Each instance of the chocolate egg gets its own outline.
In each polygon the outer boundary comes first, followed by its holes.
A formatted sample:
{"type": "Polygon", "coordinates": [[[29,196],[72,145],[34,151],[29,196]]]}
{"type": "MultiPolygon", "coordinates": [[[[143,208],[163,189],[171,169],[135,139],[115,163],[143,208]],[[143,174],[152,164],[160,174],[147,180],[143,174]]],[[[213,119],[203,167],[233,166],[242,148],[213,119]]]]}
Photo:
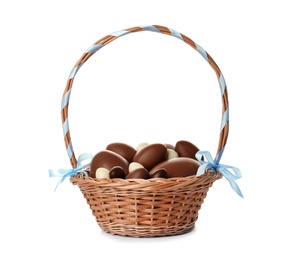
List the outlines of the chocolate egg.
{"type": "Polygon", "coordinates": [[[109,176],[111,179],[114,178],[120,178],[125,179],[126,175],[125,170],[120,166],[114,166],[109,172],[109,176]]]}
{"type": "Polygon", "coordinates": [[[144,168],[139,168],[137,169],[136,169],[129,173],[126,177],[126,179],[149,179],[150,177],[149,172],[144,168]]]}
{"type": "Polygon", "coordinates": [[[138,151],[142,149],[144,147],[148,145],[150,143],[144,142],[142,143],[141,143],[137,146],[136,150],[138,151]]]}
{"type": "Polygon", "coordinates": [[[138,150],[133,159],[134,162],[137,162],[141,164],[148,170],[149,170],[159,163],[163,161],[164,160],[167,153],[167,149],[165,145],[157,143],[153,144],[150,144],[145,146],[139,150],[138,150]]]}
{"type": "Polygon", "coordinates": [[[181,140],[183,141],[178,141],[175,146],[175,150],[179,155],[181,157],[186,157],[194,159],[196,159],[195,155],[199,150],[195,145],[190,142],[181,140]]]}
{"type": "Polygon", "coordinates": [[[167,149],[171,149],[174,150],[176,148],[171,144],[166,143],[163,145],[165,145],[167,149]]]}
{"type": "Polygon", "coordinates": [[[152,178],[168,178],[168,175],[166,170],[162,168],[163,169],[159,169],[152,174],[151,177],[152,178]]]}
{"type": "Polygon", "coordinates": [[[177,152],[175,150],[167,148],[169,149],[167,149],[166,160],[169,160],[174,158],[178,158],[179,156],[177,152]]]}
{"type": "Polygon", "coordinates": [[[156,171],[161,169],[165,169],[169,178],[176,177],[186,177],[191,175],[195,175],[200,165],[201,164],[197,161],[191,158],[183,157],[178,157],[180,158],[175,158],[160,163],[150,170],[150,175],[152,176],[156,171]]]}
{"type": "Polygon", "coordinates": [[[106,150],[104,151],[98,152],[93,158],[90,167],[90,177],[96,178],[95,177],[97,176],[95,174],[97,169],[100,167],[101,167],[105,168],[109,170],[115,166],[121,166],[124,170],[127,175],[128,171],[128,168],[129,162],[124,158],[120,155],[116,153],[111,151],[106,150]]]}
{"type": "Polygon", "coordinates": [[[132,147],[131,146],[124,143],[115,142],[110,144],[106,147],[106,150],[109,150],[114,152],[120,155],[125,158],[128,162],[131,162],[136,152],[136,150],[132,147]]]}
{"type": "Polygon", "coordinates": [[[144,166],[139,163],[135,162],[131,162],[129,165],[128,170],[129,168],[129,172],[131,172],[136,169],[140,168],[144,168],[144,166]]]}
{"type": "Polygon", "coordinates": [[[109,170],[105,168],[101,167],[99,167],[98,169],[97,167],[95,174],[96,178],[109,178],[109,170]]]}

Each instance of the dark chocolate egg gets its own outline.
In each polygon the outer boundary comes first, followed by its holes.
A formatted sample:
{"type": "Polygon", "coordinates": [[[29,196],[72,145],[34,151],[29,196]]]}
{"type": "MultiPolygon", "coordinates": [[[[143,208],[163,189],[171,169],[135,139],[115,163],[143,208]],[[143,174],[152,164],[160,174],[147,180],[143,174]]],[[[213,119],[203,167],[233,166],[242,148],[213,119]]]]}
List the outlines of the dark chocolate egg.
{"type": "Polygon", "coordinates": [[[152,174],[151,177],[152,178],[168,178],[168,175],[166,170],[162,168],[160,169],[159,169],[152,174]]]}
{"type": "Polygon", "coordinates": [[[129,173],[126,177],[126,179],[149,179],[150,177],[149,172],[144,168],[138,168],[129,173]]]}
{"type": "Polygon", "coordinates": [[[109,150],[114,152],[120,155],[125,158],[128,162],[131,162],[136,152],[136,150],[132,147],[131,146],[124,143],[115,142],[110,144],[106,147],[106,150],[109,150]]]}
{"type": "Polygon", "coordinates": [[[105,168],[109,170],[111,169],[115,166],[121,166],[124,170],[127,175],[128,171],[128,168],[129,162],[124,158],[120,155],[116,153],[111,151],[105,150],[106,151],[101,151],[96,154],[93,158],[90,167],[90,177],[96,178],[95,174],[96,170],[101,167],[105,168]]]}
{"type": "Polygon", "coordinates": [[[109,177],[112,178],[120,178],[125,179],[126,174],[124,169],[120,166],[114,166],[109,172],[109,177]]]}
{"type": "Polygon", "coordinates": [[[185,177],[193,175],[195,175],[200,165],[201,164],[197,161],[191,158],[183,157],[177,157],[179,158],[175,158],[160,163],[153,168],[149,172],[151,176],[157,171],[161,169],[165,169],[169,178],[176,177],[185,177]]]}
{"type": "Polygon", "coordinates": [[[139,150],[138,150],[133,159],[134,162],[138,162],[139,163],[142,165],[148,170],[152,169],[154,166],[161,162],[165,159],[167,153],[167,149],[165,145],[157,143],[153,144],[150,144],[145,146],[139,150]]]}
{"type": "Polygon", "coordinates": [[[178,141],[175,146],[175,150],[179,155],[181,157],[186,157],[194,159],[196,159],[195,155],[199,150],[200,149],[190,142],[186,141],[181,140],[183,141],[178,141]]]}

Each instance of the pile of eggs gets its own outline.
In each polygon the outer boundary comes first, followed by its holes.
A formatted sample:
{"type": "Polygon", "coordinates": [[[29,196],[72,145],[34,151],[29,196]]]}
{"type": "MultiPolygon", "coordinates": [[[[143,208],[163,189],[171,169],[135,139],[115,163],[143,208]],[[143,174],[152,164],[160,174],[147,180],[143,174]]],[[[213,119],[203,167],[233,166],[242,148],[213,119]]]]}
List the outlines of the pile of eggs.
{"type": "Polygon", "coordinates": [[[200,163],[195,159],[195,155],[199,150],[195,145],[190,142],[181,140],[177,142],[174,146],[170,144],[152,143],[154,144],[142,143],[136,149],[129,145],[128,144],[115,142],[108,145],[105,150],[98,152],[92,159],[90,167],[90,177],[95,178],[111,178],[134,179],[166,178],[179,177],[185,177],[195,175],[200,165],[200,163]]]}

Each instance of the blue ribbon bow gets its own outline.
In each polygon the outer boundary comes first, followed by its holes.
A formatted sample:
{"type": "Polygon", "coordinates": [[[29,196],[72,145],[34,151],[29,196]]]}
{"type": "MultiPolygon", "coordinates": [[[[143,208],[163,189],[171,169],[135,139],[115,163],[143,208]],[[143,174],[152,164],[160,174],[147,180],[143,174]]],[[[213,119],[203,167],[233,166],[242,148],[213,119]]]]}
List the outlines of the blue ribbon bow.
{"type": "Polygon", "coordinates": [[[199,176],[205,173],[206,169],[208,169],[215,173],[218,172],[222,174],[229,182],[234,191],[240,196],[243,197],[243,195],[240,189],[236,183],[235,180],[236,180],[242,177],[240,170],[238,168],[227,165],[217,163],[213,159],[211,155],[208,151],[199,151],[195,154],[197,159],[201,164],[201,166],[199,167],[196,175],[199,176]],[[206,157],[207,161],[203,161],[202,157],[206,157]],[[229,169],[233,170],[232,171],[232,172],[228,170],[229,169]]]}
{"type": "Polygon", "coordinates": [[[63,169],[53,170],[49,170],[49,177],[61,177],[61,178],[57,184],[56,187],[54,191],[56,191],[56,190],[61,183],[68,177],[74,176],[76,173],[81,172],[87,176],[88,176],[87,172],[83,170],[90,166],[91,162],[93,156],[92,155],[88,153],[83,153],[85,154],[81,154],[78,158],[78,164],[77,168],[69,169],[63,169]],[[86,164],[82,165],[82,162],[86,160],[90,160],[90,162],[86,164]]]}

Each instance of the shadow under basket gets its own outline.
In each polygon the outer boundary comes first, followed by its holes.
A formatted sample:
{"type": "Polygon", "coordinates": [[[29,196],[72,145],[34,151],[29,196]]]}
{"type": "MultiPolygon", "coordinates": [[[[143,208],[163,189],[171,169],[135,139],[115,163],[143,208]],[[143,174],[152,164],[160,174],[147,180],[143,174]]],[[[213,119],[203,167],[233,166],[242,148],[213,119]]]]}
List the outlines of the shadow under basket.
{"type": "Polygon", "coordinates": [[[219,173],[208,172],[200,176],[194,176],[164,179],[165,178],[158,178],[146,180],[142,179],[131,179],[127,180],[121,179],[98,179],[87,177],[82,173],[77,174],[70,179],[74,185],[78,185],[101,229],[108,233],[115,235],[138,237],[154,237],[176,235],[186,233],[193,229],[198,218],[198,213],[209,189],[215,181],[223,176],[219,173]]]}

